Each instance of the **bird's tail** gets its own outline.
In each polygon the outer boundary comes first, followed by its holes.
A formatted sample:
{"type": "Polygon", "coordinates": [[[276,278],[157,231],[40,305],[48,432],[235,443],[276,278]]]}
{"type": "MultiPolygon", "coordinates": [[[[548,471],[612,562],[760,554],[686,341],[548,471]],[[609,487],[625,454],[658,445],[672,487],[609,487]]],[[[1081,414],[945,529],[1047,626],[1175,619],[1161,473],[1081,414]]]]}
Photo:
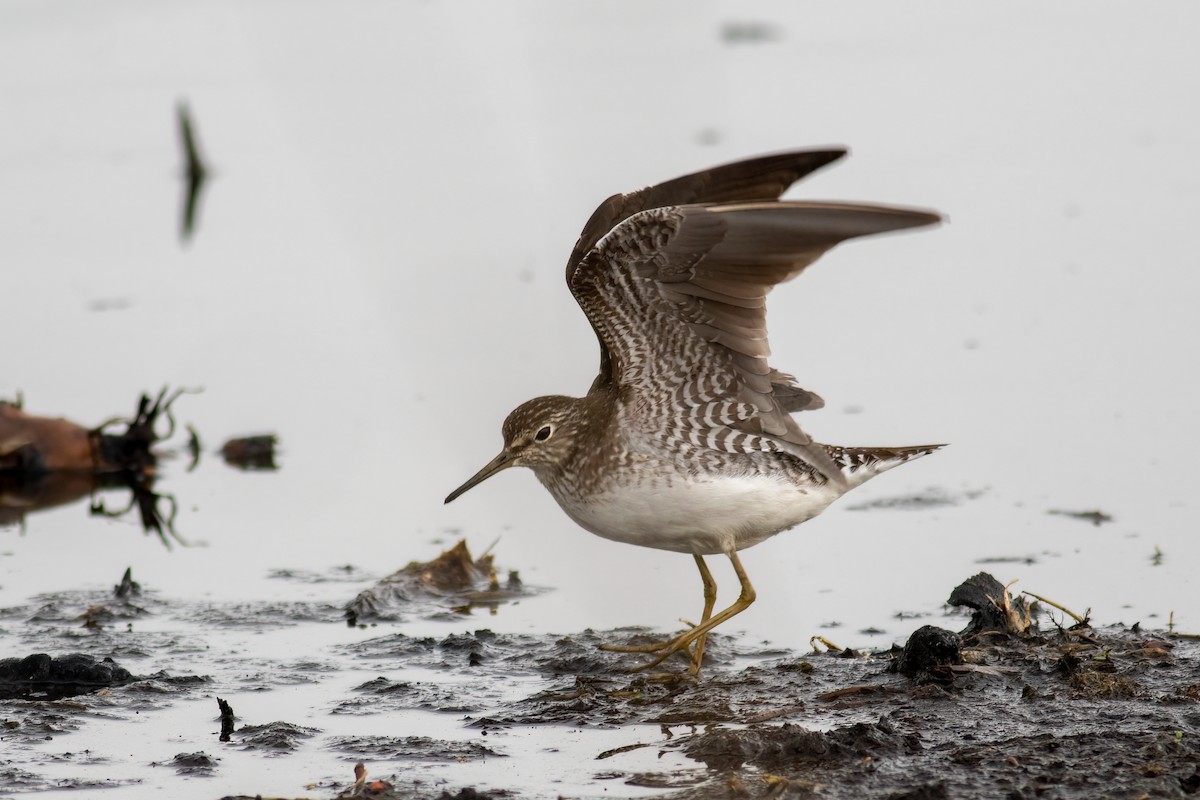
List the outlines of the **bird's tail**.
{"type": "Polygon", "coordinates": [[[885,471],[933,452],[945,446],[944,444],[900,447],[866,447],[860,448],[823,445],[834,462],[840,469],[849,487],[854,487],[885,471]]]}

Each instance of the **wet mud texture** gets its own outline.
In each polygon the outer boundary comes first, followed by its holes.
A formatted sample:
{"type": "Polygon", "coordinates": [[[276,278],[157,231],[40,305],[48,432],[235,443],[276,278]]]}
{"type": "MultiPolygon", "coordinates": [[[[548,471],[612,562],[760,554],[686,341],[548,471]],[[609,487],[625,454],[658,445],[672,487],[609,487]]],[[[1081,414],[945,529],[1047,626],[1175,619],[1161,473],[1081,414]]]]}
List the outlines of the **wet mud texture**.
{"type": "MultiPolygon", "coordinates": [[[[550,640],[479,633],[433,641],[389,637],[357,648],[362,657],[392,656],[459,673],[513,674],[518,663],[548,676],[550,687],[520,701],[496,708],[484,693],[467,725],[494,732],[522,726],[619,727],[639,723],[657,725],[661,735],[647,738],[645,727],[631,733],[628,747],[594,755],[610,780],[645,786],[690,786],[664,797],[989,798],[1200,797],[1200,646],[1194,640],[1169,640],[1126,629],[1055,631],[1022,639],[997,632],[965,637],[927,627],[913,635],[932,640],[934,657],[902,674],[902,653],[822,654],[776,659],[733,672],[712,667],[700,683],[618,675],[608,654],[594,653],[595,633],[550,640]],[[619,770],[621,751],[642,748],[679,752],[707,769],[650,775],[619,770]]],[[[430,708],[430,695],[406,686],[375,710],[416,702],[430,708]]],[[[729,638],[716,637],[718,660],[728,657],[729,638]]],[[[465,707],[460,691],[453,708],[465,707]]]]}
{"type": "MultiPolygon", "coordinates": [[[[365,634],[359,641],[322,648],[302,663],[263,661],[253,675],[236,656],[227,662],[194,642],[121,631],[122,625],[82,628],[79,611],[103,604],[129,615],[151,614],[250,626],[343,624],[337,605],[236,604],[213,610],[179,608],[145,588],[134,605],[95,595],[45,598],[37,608],[0,610],[6,625],[25,619],[43,631],[35,640],[40,649],[74,631],[86,630],[96,655],[76,665],[120,677],[105,688],[56,702],[47,696],[0,700],[1,781],[24,792],[57,787],[38,774],[36,742],[82,730],[97,717],[132,721],[188,699],[208,696],[196,723],[212,727],[213,746],[151,765],[184,776],[222,776],[222,764],[259,758],[292,762],[314,797],[438,798],[555,797],[554,786],[463,785],[446,778],[446,766],[523,758],[568,760],[589,788],[585,796],[621,796],[635,786],[664,798],[1031,798],[1200,798],[1200,640],[1121,627],[1060,626],[982,573],[954,591],[974,617],[961,633],[930,625],[917,630],[903,648],[869,654],[851,651],[800,654],[758,647],[724,634],[711,638],[702,679],[691,680],[681,656],[665,664],[671,674],[628,674],[638,656],[599,651],[600,642],[635,642],[652,637],[636,629],[556,635],[499,634],[485,629],[438,637],[365,634]],[[331,716],[384,717],[394,733],[345,735],[346,724],[324,726],[318,718],[236,721],[227,742],[219,742],[216,697],[294,683],[310,684],[331,716]],[[128,676],[116,670],[166,647],[181,675],[128,676]],[[357,774],[310,774],[313,748],[365,769],[357,774]],[[427,735],[429,714],[456,721],[453,734],[427,735]],[[338,677],[351,669],[377,676],[346,687],[338,677]],[[531,753],[526,742],[533,737],[548,745],[531,753]]],[[[60,655],[7,662],[16,677],[45,678],[60,655]]],[[[73,788],[120,785],[116,778],[79,780],[73,788]]],[[[110,764],[104,774],[137,775],[123,765],[110,764]]],[[[88,754],[72,751],[84,774],[88,754]]]]}
{"type": "MultiPolygon", "coordinates": [[[[460,675],[479,674],[478,690],[439,697],[435,687],[375,681],[354,690],[370,698],[356,713],[392,713],[408,708],[464,712],[466,725],[492,735],[489,744],[503,755],[504,732],[545,725],[630,730],[628,744],[595,753],[597,781],[663,789],[670,798],[1003,798],[1200,797],[1200,643],[1195,638],[1144,633],[1136,627],[1095,630],[1086,623],[1038,632],[1034,623],[1038,611],[983,572],[954,589],[953,602],[971,610],[972,619],[962,634],[927,625],[916,631],[904,647],[881,653],[827,653],[798,656],[748,650],[726,636],[715,636],[704,678],[697,683],[682,675],[630,676],[619,672],[633,658],[595,650],[600,640],[640,640],[638,632],[585,633],[562,637],[506,636],[483,631],[435,640],[390,636],[350,646],[346,652],[362,658],[399,661],[460,675]],[[544,675],[546,687],[516,702],[501,702],[485,688],[496,676],[544,675]],[[651,773],[620,769],[623,755],[648,748],[661,756],[677,753],[697,765],[651,773]],[[760,663],[729,670],[733,651],[760,663]]],[[[434,796],[409,785],[389,796],[434,796]]]]}

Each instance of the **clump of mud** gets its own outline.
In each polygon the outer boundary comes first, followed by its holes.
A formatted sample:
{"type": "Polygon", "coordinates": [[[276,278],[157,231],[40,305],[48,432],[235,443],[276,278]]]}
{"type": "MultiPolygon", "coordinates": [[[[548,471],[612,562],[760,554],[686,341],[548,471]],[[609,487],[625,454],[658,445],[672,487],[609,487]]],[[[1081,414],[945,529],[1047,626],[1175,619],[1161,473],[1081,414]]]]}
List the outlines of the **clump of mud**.
{"type": "Polygon", "coordinates": [[[97,659],[87,654],[77,653],[55,658],[42,652],[22,658],[8,658],[0,660],[0,699],[35,697],[41,699],[56,700],[105,688],[129,684],[137,678],[110,658],[97,659]]]}
{"type": "Polygon", "coordinates": [[[501,584],[490,549],[476,559],[472,557],[464,539],[429,562],[413,562],[381,580],[374,586],[359,593],[345,608],[345,616],[351,626],[365,620],[387,620],[405,618],[415,610],[434,613],[426,615],[437,616],[442,613],[467,614],[477,607],[494,609],[500,604],[533,594],[521,581],[517,571],[510,571],[505,582],[501,584]]]}

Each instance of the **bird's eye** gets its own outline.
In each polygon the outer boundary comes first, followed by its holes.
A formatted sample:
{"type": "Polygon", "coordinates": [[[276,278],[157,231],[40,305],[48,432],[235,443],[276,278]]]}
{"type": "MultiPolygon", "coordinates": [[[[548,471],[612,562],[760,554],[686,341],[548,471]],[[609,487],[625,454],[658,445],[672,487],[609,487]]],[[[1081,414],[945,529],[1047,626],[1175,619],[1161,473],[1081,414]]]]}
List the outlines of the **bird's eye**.
{"type": "Polygon", "coordinates": [[[535,438],[538,441],[545,441],[552,435],[552,427],[547,425],[543,427],[536,433],[535,438]]]}

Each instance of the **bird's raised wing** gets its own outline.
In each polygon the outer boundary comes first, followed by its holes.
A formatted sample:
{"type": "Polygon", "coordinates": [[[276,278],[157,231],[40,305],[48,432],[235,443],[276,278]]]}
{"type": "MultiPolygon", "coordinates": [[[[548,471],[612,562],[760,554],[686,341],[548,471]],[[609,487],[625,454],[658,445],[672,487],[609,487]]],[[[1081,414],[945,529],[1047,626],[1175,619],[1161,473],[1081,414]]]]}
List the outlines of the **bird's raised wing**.
{"type": "Polygon", "coordinates": [[[764,155],[727,164],[683,176],[630,193],[613,195],[600,204],[584,227],[568,261],[567,268],[568,281],[579,262],[602,237],[623,221],[641,211],[675,205],[726,203],[745,201],[778,199],[792,184],[811,173],[845,156],[848,149],[836,146],[824,148],[764,155]]]}
{"type": "Polygon", "coordinates": [[[568,275],[568,285],[596,331],[605,354],[597,384],[616,388],[632,403],[638,417],[647,420],[646,434],[667,436],[666,445],[730,450],[784,450],[800,457],[832,479],[840,481],[840,473],[821,447],[814,445],[789,414],[797,402],[789,380],[768,366],[769,347],[765,319],[766,296],[774,285],[792,278],[837,243],[856,237],[932,224],[941,218],[930,212],[881,206],[809,202],[771,201],[743,203],[670,206],[639,211],[618,224],[591,248],[568,275]]]}
{"type": "MultiPolygon", "coordinates": [[[[613,195],[600,204],[586,224],[575,245],[567,264],[566,277],[569,285],[580,262],[602,237],[630,217],[642,211],[670,206],[776,200],[795,182],[846,155],[848,150],[842,145],[758,156],[722,165],[679,177],[629,193],[613,195]]],[[[796,390],[789,400],[789,411],[822,408],[823,399],[794,385],[790,377],[780,373],[779,387],[796,390]]],[[[606,376],[611,370],[608,347],[597,330],[601,353],[600,376],[606,376]]]]}

